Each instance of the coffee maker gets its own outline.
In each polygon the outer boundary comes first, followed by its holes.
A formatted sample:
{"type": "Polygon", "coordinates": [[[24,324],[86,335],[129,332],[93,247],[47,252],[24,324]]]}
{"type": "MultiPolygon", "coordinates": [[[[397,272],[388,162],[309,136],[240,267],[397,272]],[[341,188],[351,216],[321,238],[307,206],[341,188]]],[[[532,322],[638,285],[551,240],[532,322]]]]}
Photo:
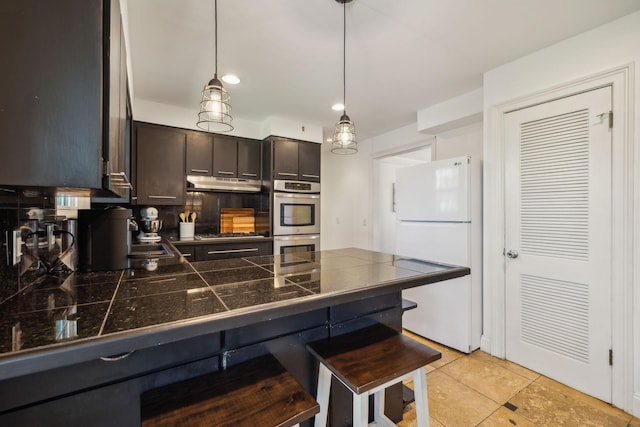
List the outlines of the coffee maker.
{"type": "Polygon", "coordinates": [[[138,242],[143,243],[153,243],[161,241],[161,237],[157,233],[162,229],[162,220],[159,219],[159,214],[157,209],[153,207],[145,207],[140,210],[139,228],[140,232],[137,238],[138,242]]]}
{"type": "Polygon", "coordinates": [[[78,210],[78,215],[79,271],[88,271],[116,270],[128,268],[129,262],[128,258],[131,248],[131,233],[135,228],[135,221],[133,221],[132,210],[121,207],[112,207],[102,210],[78,210]]]}

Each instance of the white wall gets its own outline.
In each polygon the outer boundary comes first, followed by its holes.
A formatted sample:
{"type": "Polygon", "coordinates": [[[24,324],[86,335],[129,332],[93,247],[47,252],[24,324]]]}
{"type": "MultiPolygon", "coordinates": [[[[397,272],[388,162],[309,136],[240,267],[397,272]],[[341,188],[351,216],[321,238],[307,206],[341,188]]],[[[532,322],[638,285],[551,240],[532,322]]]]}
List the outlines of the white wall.
{"type": "MultiPolygon", "coordinates": [[[[627,16],[489,71],[484,76],[484,126],[485,138],[484,158],[485,230],[484,323],[484,333],[491,333],[493,316],[500,316],[499,309],[490,305],[492,298],[498,298],[491,293],[492,288],[497,287],[503,260],[500,254],[503,243],[503,224],[501,208],[501,148],[496,136],[500,129],[492,112],[505,102],[514,102],[529,95],[549,90],[586,77],[631,64],[633,70],[629,80],[630,92],[621,96],[628,97],[627,108],[631,109],[632,125],[630,129],[633,146],[628,157],[633,159],[630,173],[636,172],[632,188],[628,188],[624,182],[613,184],[626,188],[631,200],[626,209],[633,215],[635,231],[631,243],[634,249],[634,266],[640,266],[640,215],[632,213],[632,208],[636,213],[640,207],[640,116],[635,112],[640,104],[640,86],[634,83],[640,81],[640,11],[627,16]]],[[[631,272],[633,287],[628,293],[628,300],[633,298],[633,325],[623,325],[622,329],[633,335],[633,342],[625,342],[616,347],[633,356],[626,358],[620,353],[619,363],[614,363],[614,382],[613,403],[629,412],[640,415],[640,326],[640,269],[636,268],[631,272]],[[627,376],[616,380],[616,375],[622,368],[627,376]]],[[[614,128],[614,132],[625,132],[624,128],[614,128]]],[[[486,336],[485,344],[494,337],[486,336]]],[[[617,307],[619,312],[625,307],[617,307]]]]}
{"type": "MultiPolygon", "coordinates": [[[[138,98],[135,102],[133,109],[133,116],[134,120],[188,129],[200,130],[196,125],[198,117],[198,105],[195,105],[193,109],[189,109],[167,104],[159,103],[138,98]]],[[[234,118],[232,124],[235,129],[227,134],[240,136],[248,138],[259,139],[263,138],[262,130],[261,123],[234,118]]]]}
{"type": "Polygon", "coordinates": [[[331,153],[330,149],[331,143],[323,143],[321,154],[321,246],[322,250],[350,247],[370,248],[370,193],[371,165],[370,156],[371,146],[368,141],[358,142],[358,153],[350,155],[339,155],[331,153]]]}
{"type": "Polygon", "coordinates": [[[468,155],[476,159],[482,159],[483,155],[483,130],[482,121],[480,120],[469,125],[438,134],[436,138],[434,159],[437,160],[468,155]]]}
{"type": "Polygon", "coordinates": [[[296,121],[275,117],[271,117],[262,123],[261,129],[262,139],[271,135],[280,136],[312,142],[322,143],[323,139],[323,131],[321,126],[313,125],[306,123],[301,123],[296,121]]]}
{"type": "Polygon", "coordinates": [[[417,112],[417,126],[419,131],[431,134],[440,134],[447,131],[463,127],[470,124],[482,121],[483,101],[483,88],[479,88],[475,90],[458,96],[427,108],[422,109],[417,112]]]}
{"type": "MultiPolygon", "coordinates": [[[[271,117],[262,122],[256,122],[234,117],[232,124],[235,129],[227,134],[249,138],[260,139],[273,135],[320,143],[322,139],[322,128],[319,126],[301,123],[276,117],[271,117]]],[[[196,126],[198,111],[198,104],[191,109],[140,99],[135,99],[133,110],[134,120],[188,129],[201,130],[196,126]]]]}

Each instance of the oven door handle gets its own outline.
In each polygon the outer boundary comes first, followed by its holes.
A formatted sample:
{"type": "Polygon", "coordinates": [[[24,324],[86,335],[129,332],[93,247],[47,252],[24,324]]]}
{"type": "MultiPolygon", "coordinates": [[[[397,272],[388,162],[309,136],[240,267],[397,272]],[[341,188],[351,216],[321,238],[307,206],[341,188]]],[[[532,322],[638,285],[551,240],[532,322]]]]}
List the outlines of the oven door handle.
{"type": "Polygon", "coordinates": [[[320,238],[320,234],[313,234],[311,235],[296,235],[278,236],[274,236],[273,239],[275,241],[294,241],[307,240],[312,241],[320,238]]]}
{"type": "Polygon", "coordinates": [[[312,194],[290,193],[274,193],[274,197],[277,198],[286,198],[307,199],[320,199],[320,195],[318,194],[312,194]]]}

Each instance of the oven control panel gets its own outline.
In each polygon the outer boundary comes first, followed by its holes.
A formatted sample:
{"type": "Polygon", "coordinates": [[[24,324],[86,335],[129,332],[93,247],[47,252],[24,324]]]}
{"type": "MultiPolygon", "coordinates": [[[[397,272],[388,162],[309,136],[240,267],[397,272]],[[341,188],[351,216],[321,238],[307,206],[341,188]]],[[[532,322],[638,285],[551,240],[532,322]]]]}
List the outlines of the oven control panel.
{"type": "Polygon", "coordinates": [[[274,190],[283,192],[300,193],[320,193],[320,183],[314,182],[297,181],[281,180],[274,180],[274,190]]]}

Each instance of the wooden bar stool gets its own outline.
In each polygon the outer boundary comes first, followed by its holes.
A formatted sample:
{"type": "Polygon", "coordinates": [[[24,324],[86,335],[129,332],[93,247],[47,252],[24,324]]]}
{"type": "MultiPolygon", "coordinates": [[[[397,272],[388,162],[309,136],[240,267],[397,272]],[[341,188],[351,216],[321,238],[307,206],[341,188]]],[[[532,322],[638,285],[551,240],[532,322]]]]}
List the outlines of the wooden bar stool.
{"type": "Polygon", "coordinates": [[[412,376],[414,384],[417,422],[419,426],[429,426],[429,420],[425,366],[441,358],[441,353],[385,326],[380,325],[308,344],[307,348],[319,360],[318,389],[316,399],[320,405],[320,411],[315,420],[315,427],[325,426],[327,421],[331,379],[333,375],[350,389],[353,395],[353,427],[368,426],[368,407],[370,394],[374,394],[374,420],[378,425],[395,426],[393,422],[384,415],[384,389],[412,376]]]}
{"type": "Polygon", "coordinates": [[[295,426],[304,421],[310,419],[319,412],[319,405],[271,354],[241,363],[228,369],[172,384],[143,393],[141,397],[141,415],[143,427],[178,426],[198,427],[211,426],[263,426],[284,427],[295,426]]]}

